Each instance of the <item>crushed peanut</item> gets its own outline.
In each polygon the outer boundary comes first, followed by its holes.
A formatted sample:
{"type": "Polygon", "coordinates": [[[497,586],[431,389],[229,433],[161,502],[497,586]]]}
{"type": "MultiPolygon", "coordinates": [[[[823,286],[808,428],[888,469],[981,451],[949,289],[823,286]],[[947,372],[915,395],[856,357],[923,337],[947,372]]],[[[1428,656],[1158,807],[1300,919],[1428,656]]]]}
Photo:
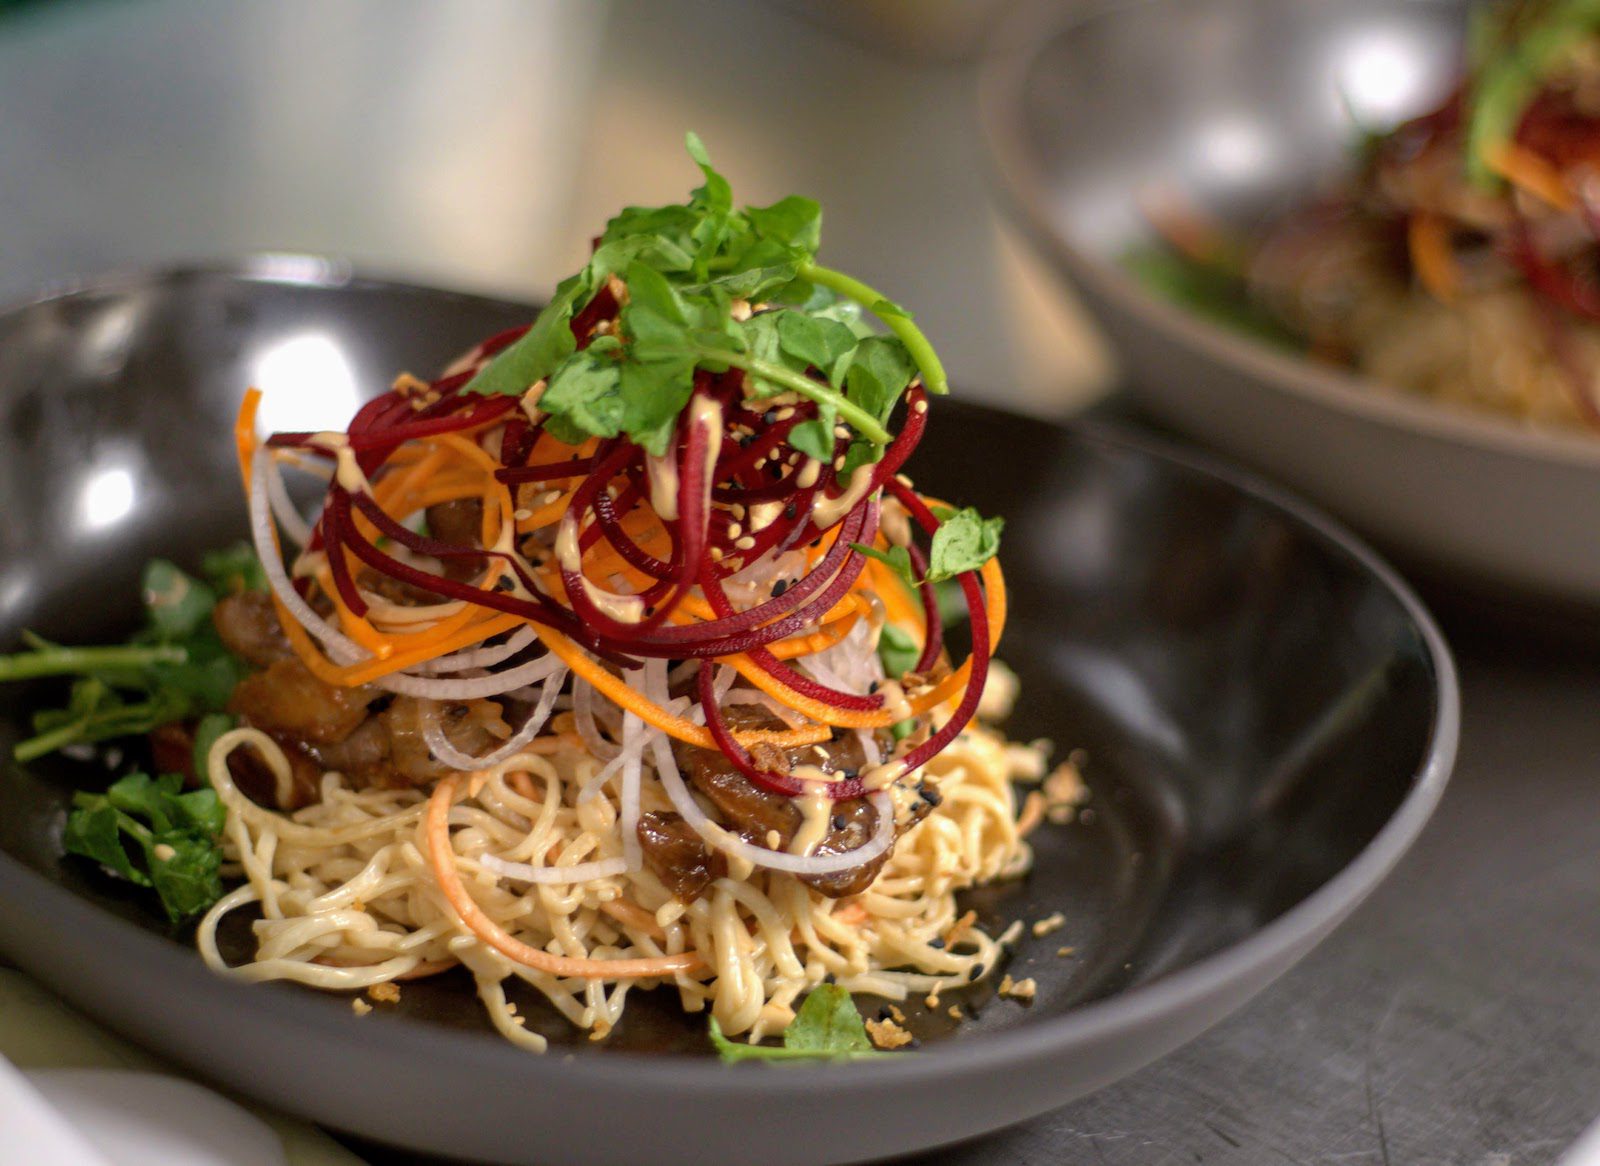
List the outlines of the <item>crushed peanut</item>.
{"type": "Polygon", "coordinates": [[[893,1020],[866,1020],[865,1026],[869,1036],[877,1048],[888,1050],[899,1048],[911,1043],[913,1036],[893,1020]]]}
{"type": "Polygon", "coordinates": [[[1060,912],[1056,912],[1051,915],[1034,922],[1031,929],[1034,937],[1043,937],[1061,929],[1065,926],[1065,916],[1060,912]]]}

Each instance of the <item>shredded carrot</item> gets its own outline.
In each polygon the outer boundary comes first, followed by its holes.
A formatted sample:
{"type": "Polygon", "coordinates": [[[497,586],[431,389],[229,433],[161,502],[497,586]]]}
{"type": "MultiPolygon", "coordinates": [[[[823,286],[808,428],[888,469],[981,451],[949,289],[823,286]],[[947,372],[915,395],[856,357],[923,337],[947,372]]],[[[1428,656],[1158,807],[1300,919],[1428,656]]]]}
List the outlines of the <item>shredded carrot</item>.
{"type": "Polygon", "coordinates": [[[249,495],[251,487],[251,469],[257,444],[255,433],[256,419],[262,395],[261,390],[251,387],[244,394],[234,426],[234,437],[245,493],[249,495]]]}
{"type": "Polygon", "coordinates": [[[1424,211],[1412,215],[1408,224],[1408,245],[1412,265],[1425,288],[1443,304],[1455,304],[1460,292],[1460,270],[1456,264],[1447,223],[1441,216],[1424,211]]]}
{"type": "Polygon", "coordinates": [[[695,953],[631,959],[599,960],[559,956],[529,945],[513,937],[492,920],[469,895],[457,869],[449,832],[449,810],[466,775],[454,775],[439,782],[429,799],[424,819],[429,864],[442,893],[463,925],[481,941],[515,963],[558,977],[593,979],[635,979],[664,977],[701,968],[703,960],[695,953]]]}
{"type": "Polygon", "coordinates": [[[1489,169],[1515,186],[1540,199],[1555,209],[1567,211],[1574,207],[1575,200],[1560,171],[1546,159],[1513,141],[1502,141],[1492,145],[1485,151],[1484,161],[1489,169]]]}
{"type": "MultiPolygon", "coordinates": [[[[565,636],[546,628],[536,626],[535,631],[546,646],[574,671],[619,706],[679,740],[707,749],[715,749],[717,744],[707,729],[670,713],[635,691],[617,677],[596,663],[565,636]]],[[[760,730],[736,733],[736,738],[743,744],[766,742],[784,748],[819,743],[830,739],[831,733],[825,725],[815,725],[801,729],[778,731],[760,730]]]]}

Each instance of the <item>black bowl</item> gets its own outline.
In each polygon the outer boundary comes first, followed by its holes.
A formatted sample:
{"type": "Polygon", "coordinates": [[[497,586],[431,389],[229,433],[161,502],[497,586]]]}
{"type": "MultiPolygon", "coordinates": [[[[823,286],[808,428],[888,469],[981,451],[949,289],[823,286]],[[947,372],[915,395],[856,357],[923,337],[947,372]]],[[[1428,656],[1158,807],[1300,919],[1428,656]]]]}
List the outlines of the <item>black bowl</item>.
{"type": "MultiPolygon", "coordinates": [[[[922,1052],[887,1063],[799,1068],[724,1067],[709,1057],[702,1024],[676,1015],[670,1000],[638,997],[606,1046],[568,1039],[543,1058],[519,1052],[487,1032],[464,981],[407,985],[400,1008],[356,1019],[347,1000],[280,985],[244,987],[217,979],[145,903],[58,849],[69,787],[106,778],[87,766],[8,767],[0,778],[0,950],[94,1016],[210,1078],[324,1123],[416,1149],[509,1162],[726,1162],[755,1147],[769,1165],[856,1160],[925,1148],[1017,1122],[1117,1079],[1217,1022],[1290,966],[1352,910],[1410,845],[1440,797],[1457,746],[1458,700],[1452,662],[1429,616],[1383,562],[1323,518],[1241,475],[1134,436],[1044,423],[941,400],[912,471],[934,493],[1008,516],[1004,553],[1014,612],[1001,653],[1024,680],[1012,734],[1085,750],[1092,801],[1076,823],[1040,831],[1037,869],[1024,881],[971,896],[985,916],[1034,920],[1061,910],[1065,928],[1021,943],[1010,970],[1038,981],[1036,1002],[964,999],[974,1019],[921,1016],[922,1052]]],[[[529,317],[527,306],[351,277],[320,261],[276,259],[238,267],[98,279],[0,318],[0,640],[11,644],[25,626],[69,642],[117,634],[134,618],[139,565],[157,553],[185,563],[244,530],[227,432],[243,387],[264,380],[278,423],[332,423],[403,369],[431,371],[481,336],[529,317]]],[[[0,726],[0,748],[15,740],[38,693],[12,690],[0,726]]]]}

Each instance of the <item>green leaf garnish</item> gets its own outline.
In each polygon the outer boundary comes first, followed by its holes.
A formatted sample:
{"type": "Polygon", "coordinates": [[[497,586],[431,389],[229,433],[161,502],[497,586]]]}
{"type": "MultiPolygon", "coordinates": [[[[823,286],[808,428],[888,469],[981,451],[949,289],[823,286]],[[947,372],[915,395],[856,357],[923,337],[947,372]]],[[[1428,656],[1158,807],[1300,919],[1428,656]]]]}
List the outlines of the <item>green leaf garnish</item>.
{"type": "Polygon", "coordinates": [[[624,435],[657,455],[663,453],[692,390],[695,369],[742,369],[750,399],[794,393],[817,403],[819,417],[794,427],[790,444],[810,457],[833,461],[839,422],[851,428],[847,470],[875,460],[891,438],[886,426],[896,404],[916,374],[934,394],[947,391],[943,370],[933,349],[905,309],[858,280],[815,264],[821,225],[821,210],[813,200],[793,195],[769,206],[735,209],[729,181],[714,168],[700,138],[690,133],[685,144],[704,178],[685,204],[626,208],[610,220],[586,268],[562,283],[529,332],[494,358],[465,387],[469,393],[522,394],[542,379],[547,384],[538,402],[554,435],[565,440],[624,435]],[[580,352],[570,329],[575,317],[615,277],[624,287],[615,336],[599,336],[580,352]],[[734,300],[777,307],[739,322],[733,316],[734,300]],[[892,335],[875,336],[861,324],[863,306],[878,316],[892,335]]]}
{"type": "Polygon", "coordinates": [[[782,1046],[753,1045],[730,1040],[724,1036],[714,1017],[710,1020],[710,1039],[723,1061],[729,1063],[750,1060],[770,1062],[873,1059],[903,1055],[873,1049],[862,1019],[849,993],[837,985],[823,983],[810,992],[784,1033],[782,1046]]]}
{"type": "Polygon", "coordinates": [[[926,581],[937,583],[967,572],[977,570],[997,555],[1004,518],[984,518],[973,507],[958,510],[935,510],[941,522],[932,539],[929,552],[929,566],[926,581]]]}
{"type": "Polygon", "coordinates": [[[246,669],[224,646],[210,619],[219,591],[239,585],[253,586],[260,564],[232,547],[207,558],[204,570],[217,586],[202,582],[163,559],[150,562],[142,578],[147,624],[123,645],[63,648],[29,632],[23,635],[28,651],[0,657],[0,682],[56,675],[76,677],[64,706],[37,711],[33,718],[34,736],[16,745],[13,756],[24,763],[67,746],[141,734],[162,725],[222,712],[246,669]]]}
{"type": "Polygon", "coordinates": [[[886,623],[881,629],[878,646],[878,654],[883,665],[886,677],[897,680],[913,668],[921,657],[921,648],[908,632],[896,625],[886,623]]]}
{"type": "Polygon", "coordinates": [[[114,783],[104,794],[77,793],[63,833],[65,851],[96,861],[113,873],[139,886],[154,887],[171,922],[178,923],[205,910],[222,895],[220,838],[226,814],[215,792],[209,789],[182,792],[182,777],[171,773],[154,779],[136,772],[114,783]]]}
{"type": "MultiPolygon", "coordinates": [[[[1488,18],[1473,25],[1470,47],[1476,67],[1469,87],[1466,147],[1468,175],[1481,186],[1493,186],[1499,181],[1490,164],[1490,154],[1513,137],[1524,112],[1552,72],[1566,61],[1576,47],[1600,30],[1600,0],[1553,0],[1521,28],[1492,27],[1488,18]]],[[[1523,14],[1523,6],[1511,5],[1506,8],[1508,20],[1523,14]]]]}

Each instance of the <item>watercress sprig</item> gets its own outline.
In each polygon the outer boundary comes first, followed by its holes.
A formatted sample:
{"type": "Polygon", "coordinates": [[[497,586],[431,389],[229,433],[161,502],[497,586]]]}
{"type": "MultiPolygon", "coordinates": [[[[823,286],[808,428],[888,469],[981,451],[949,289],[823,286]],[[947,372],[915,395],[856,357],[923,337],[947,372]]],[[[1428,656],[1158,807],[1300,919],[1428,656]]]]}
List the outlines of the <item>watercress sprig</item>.
{"type": "Polygon", "coordinates": [[[664,453],[678,415],[691,397],[695,370],[742,369],[752,400],[791,392],[817,404],[818,416],[794,428],[790,444],[809,456],[832,460],[838,423],[853,433],[846,471],[877,459],[892,436],[886,426],[901,395],[917,375],[933,394],[949,391],[943,366],[907,310],[858,279],[816,263],[822,214],[815,201],[793,195],[769,206],[735,209],[729,181],[714,169],[699,138],[690,133],[686,143],[705,180],[684,204],[628,208],[610,220],[585,268],[563,282],[527,333],[496,356],[465,387],[471,393],[520,395],[542,379],[546,384],[538,402],[554,435],[568,441],[624,435],[656,454],[664,453]],[[579,350],[570,328],[574,316],[607,287],[619,296],[618,328],[579,350]],[[863,309],[882,320],[889,333],[882,336],[860,323],[863,309]],[[735,303],[769,305],[753,315],[735,312],[735,303]]]}

